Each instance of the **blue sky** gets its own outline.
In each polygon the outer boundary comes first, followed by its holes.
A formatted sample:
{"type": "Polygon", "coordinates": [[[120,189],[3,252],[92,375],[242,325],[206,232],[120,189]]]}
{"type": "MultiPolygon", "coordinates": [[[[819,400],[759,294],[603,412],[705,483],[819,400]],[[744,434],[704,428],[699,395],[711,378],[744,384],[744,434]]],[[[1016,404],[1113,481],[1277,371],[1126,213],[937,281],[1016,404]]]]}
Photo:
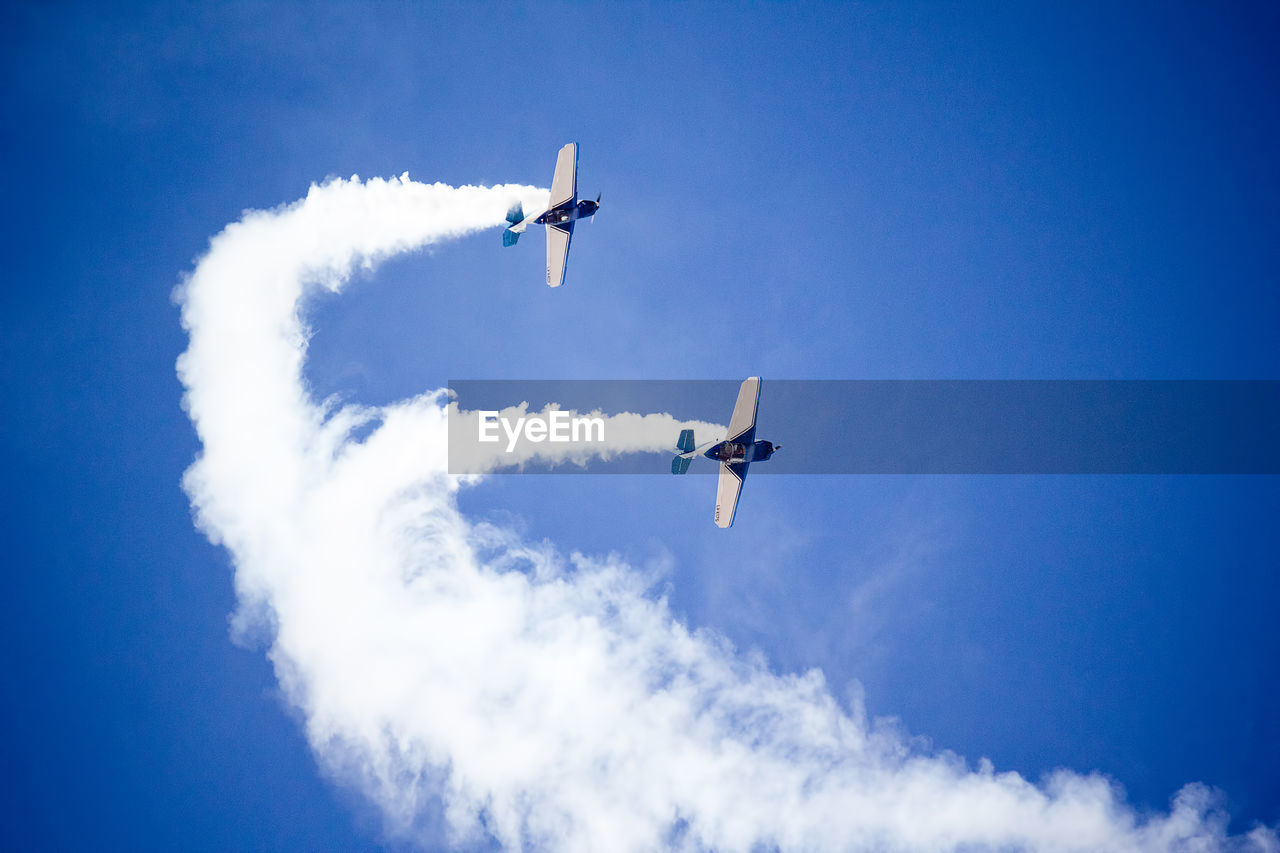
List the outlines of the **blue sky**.
{"type": "MultiPolygon", "coordinates": [[[[394,258],[307,309],[314,332],[305,375],[315,392],[380,406],[462,378],[1091,379],[1277,379],[1277,129],[1273,8],[1080,6],[466,6],[244,4],[6,9],[3,13],[8,269],[0,314],[8,578],[7,827],[16,848],[375,849],[389,842],[378,811],[351,786],[323,774],[261,648],[233,645],[227,619],[237,606],[230,557],[196,530],[180,479],[200,449],[173,365],[188,343],[170,294],[216,234],[246,211],[291,203],[328,176],[399,176],[451,184],[548,184],[555,149],[579,141],[581,192],[604,197],[597,221],[580,226],[564,289],[545,289],[538,240],[502,252],[495,230],[394,258]]],[[[752,480],[732,532],[713,528],[707,478],[498,477],[460,495],[462,512],[572,551],[662,567],[661,588],[677,618],[764,653],[777,673],[821,669],[834,696],[863,692],[868,711],[959,755],[1037,780],[1056,766],[1111,775],[1140,811],[1160,811],[1186,782],[1221,787],[1236,831],[1280,821],[1278,690],[1276,477],[774,477],[752,480]]],[[[437,817],[426,816],[427,847],[444,844],[437,817]]]]}

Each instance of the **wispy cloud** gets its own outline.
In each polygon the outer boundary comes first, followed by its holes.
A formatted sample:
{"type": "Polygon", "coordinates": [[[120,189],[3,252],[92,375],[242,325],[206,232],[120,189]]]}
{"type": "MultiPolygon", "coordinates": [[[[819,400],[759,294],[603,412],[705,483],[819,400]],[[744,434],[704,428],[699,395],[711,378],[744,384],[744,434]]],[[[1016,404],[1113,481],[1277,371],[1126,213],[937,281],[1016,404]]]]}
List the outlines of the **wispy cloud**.
{"type": "Polygon", "coordinates": [[[327,182],[295,204],[246,216],[220,233],[177,294],[191,345],[177,366],[203,450],[183,480],[201,529],[234,557],[239,629],[267,628],[270,657],[287,700],[299,709],[318,761],[337,778],[359,787],[382,808],[392,832],[412,835],[429,801],[440,798],[454,842],[493,837],[507,847],[582,850],[721,849],[876,849],[1201,850],[1278,848],[1274,832],[1259,828],[1246,838],[1228,836],[1219,797],[1201,784],[1183,787],[1164,814],[1139,815],[1106,778],[1060,770],[1040,784],[947,754],[922,754],[897,732],[834,700],[819,671],[784,675],[677,621],[640,572],[613,558],[591,559],[524,542],[508,530],[470,523],[456,508],[459,479],[446,474],[447,394],[439,390],[378,409],[329,409],[309,398],[301,375],[308,337],[299,309],[317,288],[339,289],[355,267],[475,230],[498,225],[515,198],[533,210],[546,196],[537,188],[426,186],[405,179],[327,182]],[[378,424],[361,442],[349,438],[361,420],[378,424]]]}

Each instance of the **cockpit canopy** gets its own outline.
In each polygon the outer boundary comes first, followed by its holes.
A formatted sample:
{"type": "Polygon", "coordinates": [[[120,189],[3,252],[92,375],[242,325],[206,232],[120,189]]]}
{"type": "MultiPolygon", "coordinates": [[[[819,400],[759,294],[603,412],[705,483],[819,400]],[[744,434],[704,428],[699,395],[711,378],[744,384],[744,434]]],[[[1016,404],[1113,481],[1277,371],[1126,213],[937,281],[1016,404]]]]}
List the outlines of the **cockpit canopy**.
{"type": "Polygon", "coordinates": [[[728,442],[724,442],[718,447],[717,451],[716,458],[722,461],[726,462],[745,459],[746,455],[746,446],[742,444],[728,442]]]}

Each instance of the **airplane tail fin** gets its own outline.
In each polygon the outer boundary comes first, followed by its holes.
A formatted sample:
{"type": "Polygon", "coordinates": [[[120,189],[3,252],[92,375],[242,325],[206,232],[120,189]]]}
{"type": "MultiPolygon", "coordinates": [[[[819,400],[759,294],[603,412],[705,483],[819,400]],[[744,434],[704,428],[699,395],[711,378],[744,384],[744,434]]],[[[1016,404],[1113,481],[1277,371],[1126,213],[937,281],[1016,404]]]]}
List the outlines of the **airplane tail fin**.
{"type": "Polygon", "coordinates": [[[677,449],[682,453],[687,453],[693,451],[696,447],[696,443],[694,437],[694,430],[691,429],[681,430],[677,443],[677,449]]]}
{"type": "Polygon", "coordinates": [[[523,222],[524,216],[521,202],[517,202],[511,206],[506,215],[506,221],[511,225],[503,232],[503,246],[507,247],[517,244],[521,231],[512,230],[523,222]]]}
{"type": "Polygon", "coordinates": [[[692,461],[692,455],[696,447],[693,429],[681,430],[677,443],[677,449],[681,454],[672,458],[672,473],[678,475],[686,473],[692,461]]]}

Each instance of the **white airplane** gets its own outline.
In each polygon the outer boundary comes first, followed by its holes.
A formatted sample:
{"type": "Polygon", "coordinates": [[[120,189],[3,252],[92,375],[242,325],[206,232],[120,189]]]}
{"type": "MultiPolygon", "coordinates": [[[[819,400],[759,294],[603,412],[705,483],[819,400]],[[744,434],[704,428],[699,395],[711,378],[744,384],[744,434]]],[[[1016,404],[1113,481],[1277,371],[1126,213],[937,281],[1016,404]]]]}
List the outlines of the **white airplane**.
{"type": "Polygon", "coordinates": [[[551,287],[558,287],[563,284],[568,252],[575,220],[587,218],[595,214],[599,206],[600,196],[594,202],[589,200],[577,201],[576,192],[577,143],[568,143],[559,150],[550,196],[549,207],[546,211],[526,217],[519,202],[509,210],[506,218],[511,224],[503,233],[503,247],[514,245],[530,223],[545,225],[547,234],[547,284],[551,287]]]}
{"type": "Polygon", "coordinates": [[[751,462],[768,460],[782,446],[766,441],[755,441],[755,430],[761,379],[751,376],[742,383],[729,425],[726,439],[696,447],[693,430],[681,430],[677,445],[678,454],[672,459],[672,474],[685,474],[695,456],[702,455],[721,463],[718,484],[715,514],[715,524],[721,528],[729,528],[733,523],[740,492],[751,462]]]}

